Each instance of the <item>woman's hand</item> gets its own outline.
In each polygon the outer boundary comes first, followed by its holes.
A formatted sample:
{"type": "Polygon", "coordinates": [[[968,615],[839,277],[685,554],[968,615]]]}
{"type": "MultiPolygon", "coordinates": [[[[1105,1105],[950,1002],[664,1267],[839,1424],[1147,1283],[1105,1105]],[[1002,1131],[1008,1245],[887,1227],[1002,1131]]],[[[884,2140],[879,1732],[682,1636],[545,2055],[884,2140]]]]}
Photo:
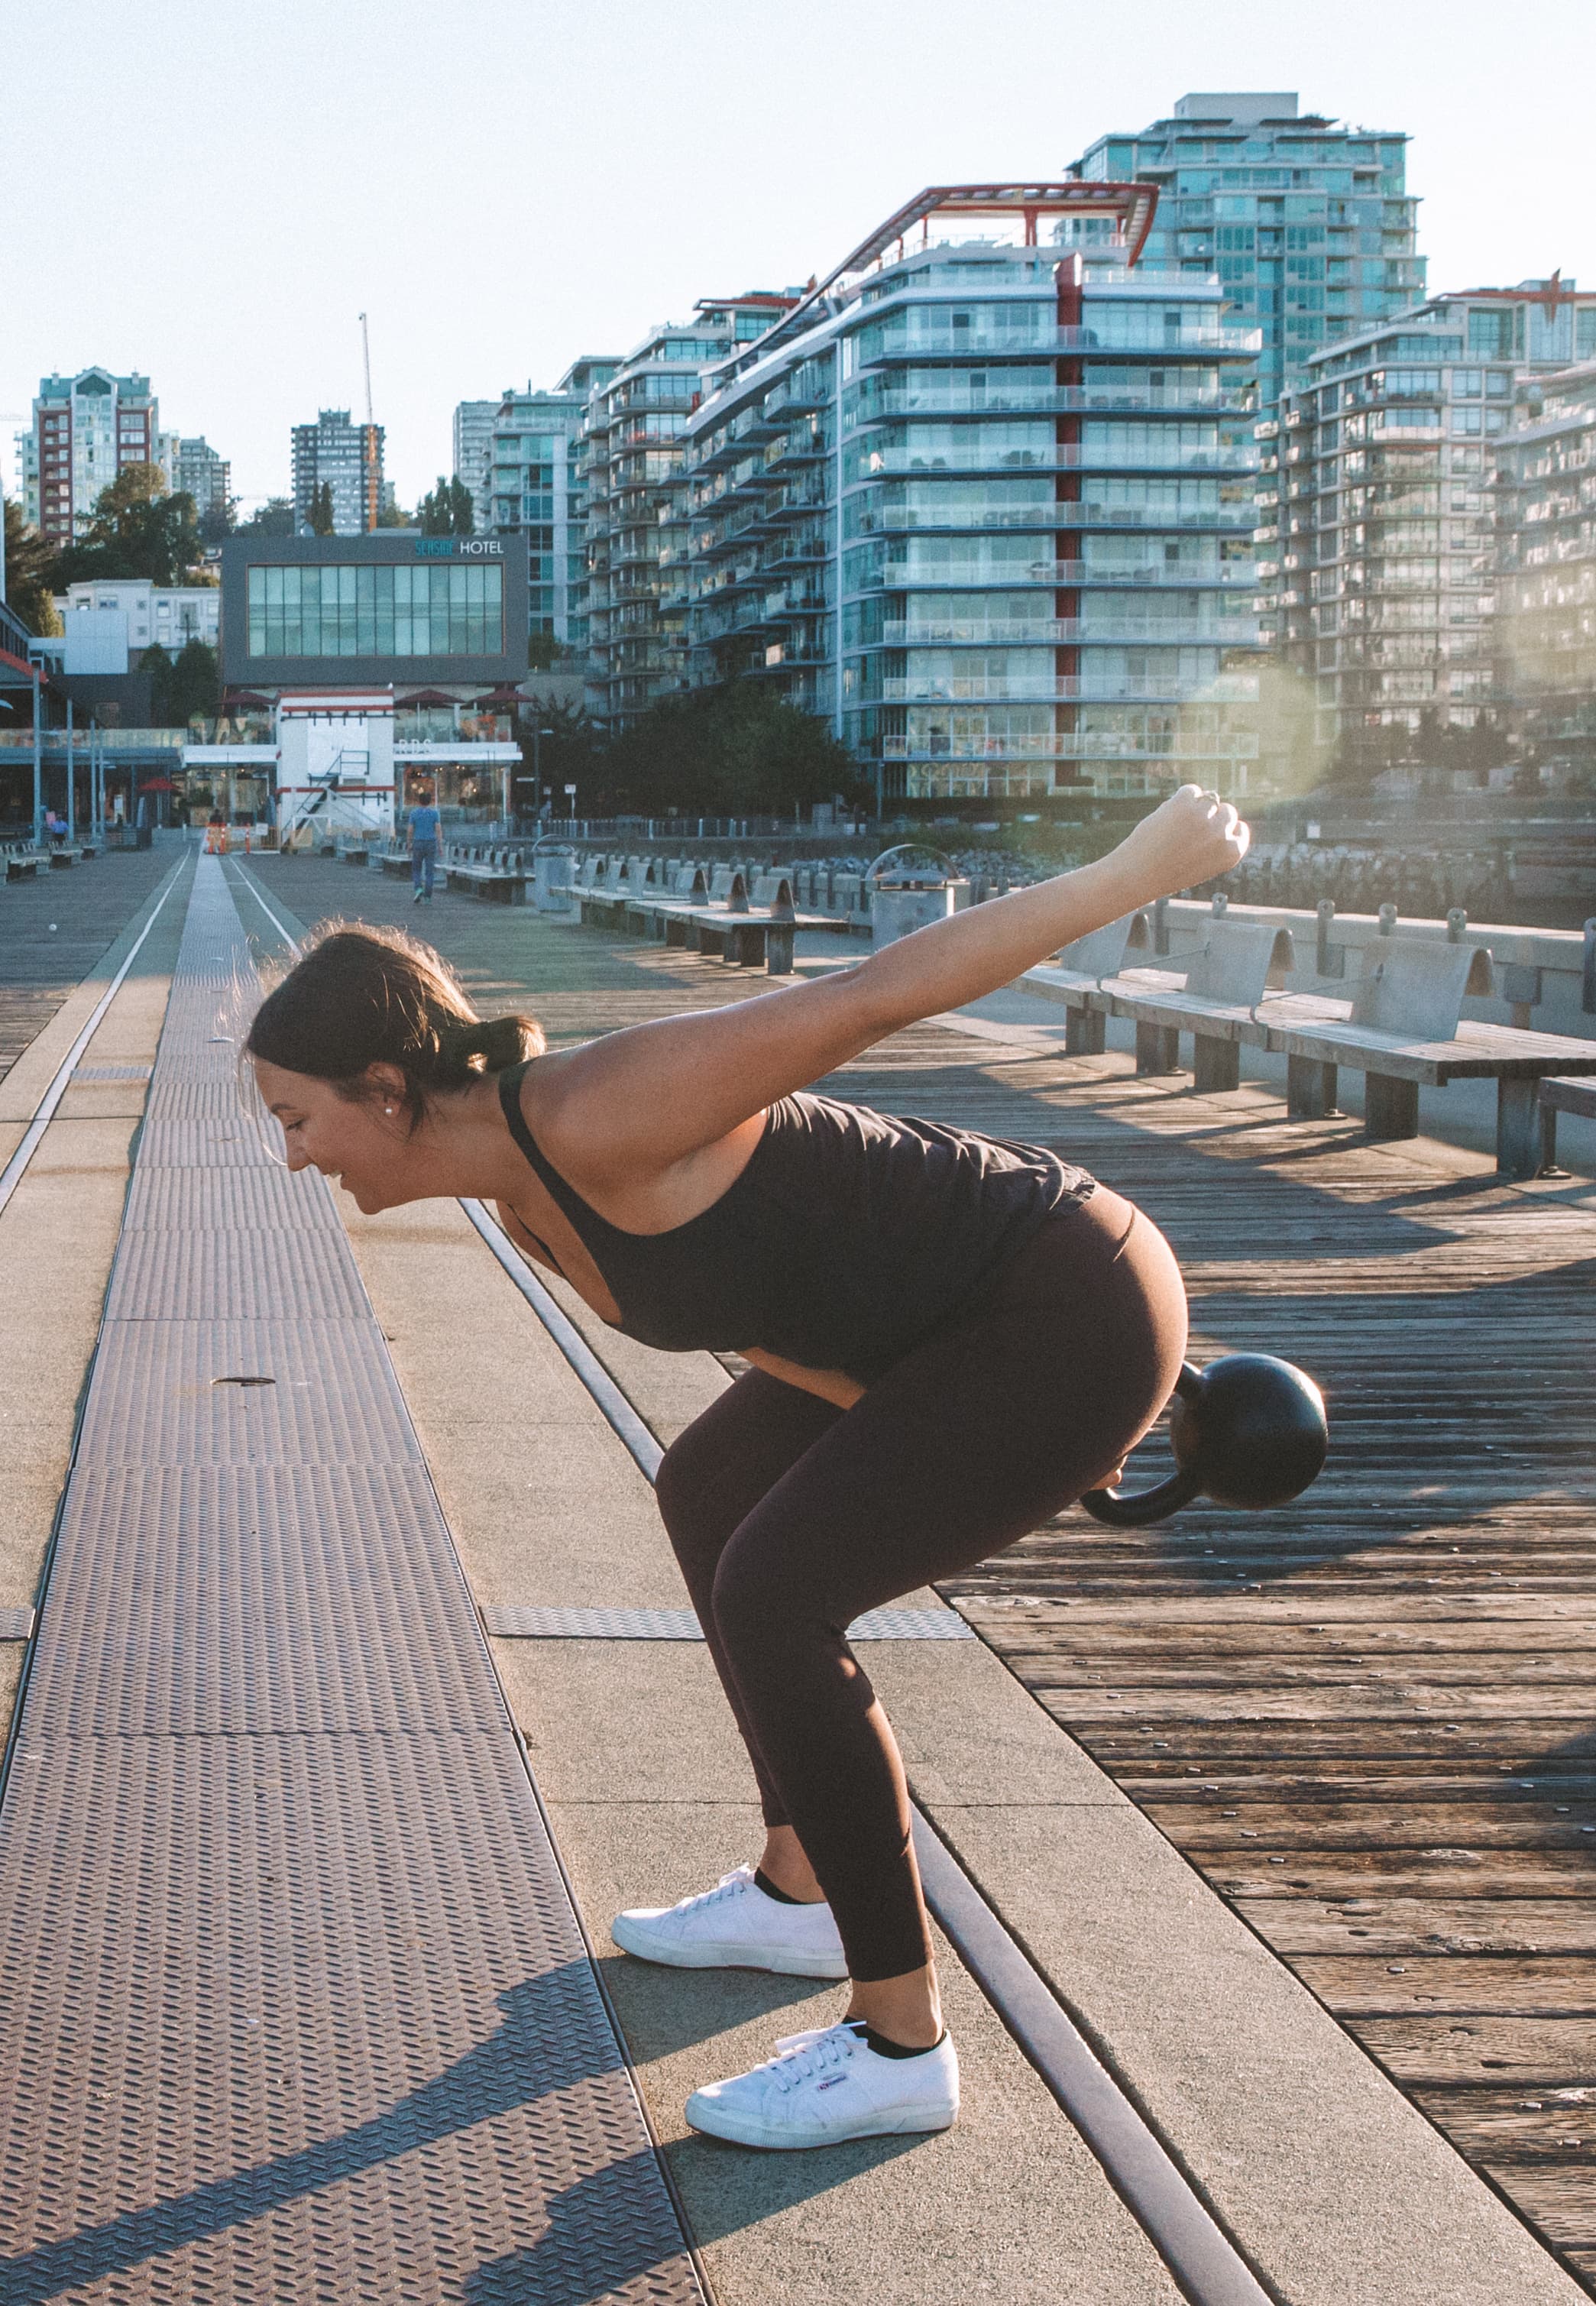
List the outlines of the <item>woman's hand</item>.
{"type": "Polygon", "coordinates": [[[1233,868],[1246,854],[1251,834],[1234,807],[1209,791],[1190,783],[1180,788],[1133,830],[1115,853],[1116,860],[1148,889],[1145,901],[1221,875],[1233,868]]]}

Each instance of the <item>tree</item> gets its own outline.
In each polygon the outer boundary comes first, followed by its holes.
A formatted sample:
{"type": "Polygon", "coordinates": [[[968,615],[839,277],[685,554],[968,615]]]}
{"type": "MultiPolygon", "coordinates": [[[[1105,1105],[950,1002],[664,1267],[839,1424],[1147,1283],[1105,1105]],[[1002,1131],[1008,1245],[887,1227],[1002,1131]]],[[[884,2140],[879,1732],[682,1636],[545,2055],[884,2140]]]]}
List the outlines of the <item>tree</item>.
{"type": "Polygon", "coordinates": [[[5,583],[7,603],[37,636],[57,635],[61,629],[52,596],[55,555],[44,538],[25,522],[20,504],[7,497],[4,507],[5,583]]]}
{"type": "Polygon", "coordinates": [[[215,582],[202,565],[202,550],[193,500],[185,491],[168,494],[164,473],[157,465],[137,464],[125,466],[98,500],[93,519],[84,540],[62,550],[54,574],[58,589],[88,579],[146,578],[161,586],[215,582]]]}
{"type": "Polygon", "coordinates": [[[312,534],[320,536],[327,536],[335,534],[332,492],[329,482],[323,482],[312,491],[310,506],[309,519],[312,534]]]}
{"type": "Polygon", "coordinates": [[[150,676],[153,726],[183,727],[194,717],[214,718],[219,711],[220,691],[219,670],[215,650],[197,638],[190,639],[174,661],[158,644],[146,648],[140,660],[139,670],[150,676]]]}
{"type": "Polygon", "coordinates": [[[380,529],[403,528],[411,525],[411,517],[397,502],[397,498],[385,488],[378,509],[376,526],[380,529]]]}
{"type": "Polygon", "coordinates": [[[528,643],[527,662],[530,670],[543,671],[551,670],[560,665],[566,655],[565,648],[552,633],[541,631],[531,634],[528,643]]]}
{"type": "Polygon", "coordinates": [[[241,530],[255,535],[290,536],[294,533],[294,506],[291,499],[279,497],[267,500],[241,525],[241,530]]]}
{"type": "Polygon", "coordinates": [[[422,498],[418,508],[418,518],[422,533],[430,535],[467,537],[474,534],[474,507],[471,493],[458,474],[448,480],[440,475],[433,490],[422,498]]]}
{"type": "Polygon", "coordinates": [[[778,696],[764,681],[741,679],[658,702],[612,744],[597,765],[601,794],[611,807],[661,816],[671,807],[708,815],[782,814],[834,797],[861,798],[866,787],[858,764],[822,720],[778,696]]]}

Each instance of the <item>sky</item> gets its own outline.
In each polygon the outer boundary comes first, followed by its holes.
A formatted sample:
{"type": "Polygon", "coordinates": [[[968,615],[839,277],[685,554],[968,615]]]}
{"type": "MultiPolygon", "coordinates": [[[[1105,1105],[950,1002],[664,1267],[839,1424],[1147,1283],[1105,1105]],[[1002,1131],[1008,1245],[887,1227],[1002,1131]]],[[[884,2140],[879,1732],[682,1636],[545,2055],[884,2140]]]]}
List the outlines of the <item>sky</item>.
{"type": "Polygon", "coordinates": [[[1298,90],[1304,109],[1411,136],[1409,171],[1431,290],[1511,283],[1557,269],[1596,288],[1596,201],[1591,195],[1589,93],[1596,56],[1592,0],[1146,0],[1117,10],[1064,0],[807,0],[781,10],[721,0],[74,0],[71,8],[0,0],[0,437],[6,488],[17,486],[10,440],[46,373],[98,364],[152,378],[164,428],[203,436],[228,457],[243,506],[288,489],[290,426],[330,406],[364,414],[358,313],[368,312],[375,416],[387,429],[387,470],[406,506],[450,467],[454,404],[554,380],[577,355],[627,351],[658,320],[687,316],[697,298],[798,283],[826,270],[926,184],[1058,175],[1100,134],[1140,129],[1189,90],[1298,90]]]}

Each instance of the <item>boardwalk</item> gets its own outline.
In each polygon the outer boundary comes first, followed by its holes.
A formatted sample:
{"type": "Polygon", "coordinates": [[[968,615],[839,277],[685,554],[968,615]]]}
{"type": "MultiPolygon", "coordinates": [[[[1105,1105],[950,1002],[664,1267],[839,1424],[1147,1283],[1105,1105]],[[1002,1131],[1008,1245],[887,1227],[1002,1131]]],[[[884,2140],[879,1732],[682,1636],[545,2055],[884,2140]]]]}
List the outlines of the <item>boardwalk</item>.
{"type": "MultiPolygon", "coordinates": [[[[317,858],[207,866],[163,1039],[151,983],[119,997],[0,1233],[13,1363],[37,1334],[51,1388],[77,1388],[90,1273],[122,1241],[0,1816],[0,2049],[1,2296],[592,2300],[694,2293],[686,2236],[721,2306],[818,2297],[1175,2306],[1169,2270],[955,1959],[943,1952],[969,2117],[945,2139],[821,2158],[730,2156],[682,2131],[685,2088],[834,2011],[799,1983],[598,1963],[619,2027],[610,2037],[563,1886],[594,1938],[617,1901],[711,1880],[751,1831],[745,1778],[701,1649],[681,1643],[493,1639],[499,1696],[472,1617],[680,1602],[647,1491],[613,1432],[453,1203],[338,1226],[327,1194],[294,1219],[226,1101],[227,1050],[205,1028],[222,973],[281,954],[281,928],[342,911],[422,927],[487,1008],[529,1007],[557,1041],[768,989],[764,977],[454,897],[418,916],[404,886],[317,858]],[[155,1070],[126,1217],[100,1207],[155,1070]],[[624,2054],[657,2132],[682,2225],[620,2083],[624,2054]],[[592,2177],[577,2176],[583,2099],[604,2100],[592,2177]],[[551,2031],[537,2016],[552,1957],[565,2012],[551,2031]],[[92,1143],[97,1251],[81,1220],[92,1143]],[[542,1791],[532,1805],[511,1717],[542,1791]]],[[[1596,1195],[1573,1185],[1502,1188],[1481,1159],[1430,1144],[1370,1149],[1343,1123],[1289,1129],[1261,1088],[1218,1100],[1058,1050],[1051,1014],[1004,995],[980,1018],[918,1026],[834,1077],[841,1094],[1056,1144],[1143,1202],[1177,1243],[1193,1294],[1195,1353],[1252,1345],[1300,1358],[1326,1381],[1336,1438],[1330,1470],[1295,1508],[1244,1521],[1199,1507],[1157,1531],[1120,1536],[1069,1515],[948,1590],[984,1640],[888,1644],[870,1658],[935,1830],[1192,2178],[1236,2250],[1190,2297],[1325,2306],[1547,2306],[1596,2289],[1596,2160],[1584,2145],[1596,1968],[1596,1760],[1592,1757],[1588,1326],[1596,1195]]],[[[726,1381],[712,1360],[627,1346],[563,1291],[559,1300],[648,1428],[665,1439],[726,1381]]],[[[8,1601],[27,1600],[48,1522],[41,1458],[1,1561],[8,1601]]],[[[6,1089],[25,1102],[53,1063],[33,1047],[6,1089]]]]}
{"type": "MultiPolygon", "coordinates": [[[[1005,1044],[931,1023],[900,1035],[825,1084],[843,1096],[1058,1146],[1141,1203],[1172,1237],[1188,1276],[1198,1358],[1225,1348],[1284,1351],[1321,1377],[1335,1421],[1332,1465],[1310,1495],[1284,1511],[1242,1518],[1199,1505],[1158,1530],[1119,1535],[1071,1515],[949,1590],[1022,1682],[1596,2293],[1596,1565],[1592,1564],[1596,1193],[1577,1185],[1501,1186],[1483,1160],[1430,1143],[1370,1147],[1344,1122],[1291,1125],[1263,1092],[1200,1099],[1182,1082],[1137,1080],[1123,1058],[1028,1060],[1021,1031],[1005,1044]]],[[[525,1000],[558,1038],[764,988],[763,978],[587,932],[576,944],[458,906],[426,919],[482,999],[525,1000]]],[[[279,862],[262,876],[309,917],[343,893],[331,867],[279,862]]],[[[363,910],[409,919],[401,891],[359,886],[363,910]]]]}

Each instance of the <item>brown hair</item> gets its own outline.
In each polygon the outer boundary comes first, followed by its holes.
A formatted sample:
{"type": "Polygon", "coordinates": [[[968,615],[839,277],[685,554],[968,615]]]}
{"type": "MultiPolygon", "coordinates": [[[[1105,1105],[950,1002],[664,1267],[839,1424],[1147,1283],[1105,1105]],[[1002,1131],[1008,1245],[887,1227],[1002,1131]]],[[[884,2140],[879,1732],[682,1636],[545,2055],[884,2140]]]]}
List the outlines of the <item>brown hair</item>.
{"type": "Polygon", "coordinates": [[[431,1099],[543,1051],[545,1037],[535,1021],[520,1014],[481,1019],[439,952],[400,929],[334,922],[317,931],[298,961],[261,1004],[248,1033],[244,1052],[277,1066],[329,1082],[354,1102],[369,1095],[364,1078],[371,1065],[395,1065],[404,1076],[403,1101],[414,1128],[431,1099]]]}

